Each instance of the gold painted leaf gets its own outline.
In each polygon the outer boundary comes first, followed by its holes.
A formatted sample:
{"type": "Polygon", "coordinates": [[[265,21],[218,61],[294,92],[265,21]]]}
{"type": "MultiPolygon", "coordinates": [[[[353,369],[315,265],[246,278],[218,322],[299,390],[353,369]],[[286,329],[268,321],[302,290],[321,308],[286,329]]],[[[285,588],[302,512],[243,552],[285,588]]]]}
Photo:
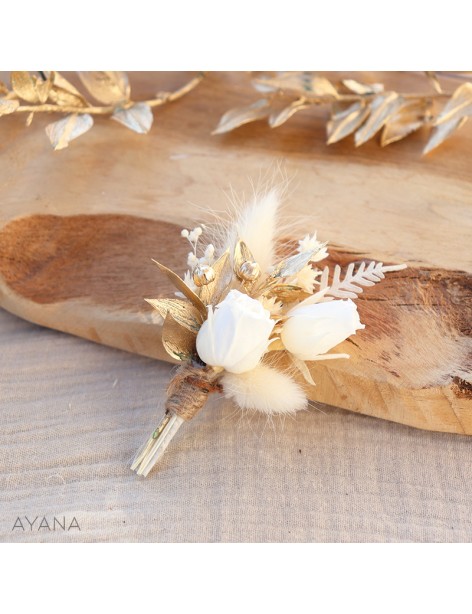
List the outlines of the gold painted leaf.
{"type": "Polygon", "coordinates": [[[289,277],[297,273],[307,265],[318,250],[314,250],[300,253],[298,253],[282,261],[278,264],[270,275],[270,279],[289,277]]]}
{"type": "Polygon", "coordinates": [[[421,99],[423,100],[416,100],[408,101],[398,109],[398,111],[388,120],[383,129],[381,137],[381,145],[385,146],[389,144],[400,140],[420,128],[429,120],[432,104],[431,100],[421,99]]]}
{"type": "Polygon", "coordinates": [[[195,333],[180,325],[173,317],[170,312],[167,312],[162,329],[162,342],[165,349],[171,357],[179,361],[191,360],[196,354],[196,337],[195,333]]]}
{"type": "Polygon", "coordinates": [[[11,71],[11,81],[12,89],[18,97],[30,103],[43,103],[47,100],[50,88],[51,88],[51,81],[49,78],[45,80],[32,75],[27,71],[11,71]]]}
{"type": "Polygon", "coordinates": [[[217,127],[212,133],[213,135],[217,135],[229,132],[238,127],[251,122],[261,120],[269,116],[270,112],[270,107],[269,102],[265,99],[261,99],[250,105],[236,108],[229,111],[222,116],[217,127]]]}
{"type": "Polygon", "coordinates": [[[165,298],[161,299],[145,299],[153,308],[157,310],[164,320],[168,312],[171,314],[177,323],[192,332],[197,333],[203,321],[203,318],[199,311],[192,304],[187,301],[179,299],[172,299],[165,298]]]}
{"type": "Polygon", "coordinates": [[[147,103],[141,102],[142,103],[137,103],[128,108],[119,108],[115,109],[111,117],[114,120],[120,123],[138,134],[145,134],[149,132],[153,122],[153,115],[151,107],[147,103]]]}
{"type": "Polygon", "coordinates": [[[315,97],[327,97],[338,98],[338,92],[330,81],[324,77],[317,76],[310,72],[286,72],[274,77],[259,78],[255,81],[259,85],[274,90],[290,91],[305,95],[315,97]]]}
{"type": "Polygon", "coordinates": [[[458,118],[454,117],[448,121],[443,123],[435,128],[427,144],[423,150],[423,154],[427,154],[437,147],[453,134],[458,129],[467,121],[467,117],[460,117],[458,118]]]}
{"type": "Polygon", "coordinates": [[[278,127],[284,123],[297,112],[306,108],[310,106],[304,98],[296,100],[282,110],[282,111],[271,114],[269,118],[269,124],[271,128],[278,127]]]}
{"type": "Polygon", "coordinates": [[[364,96],[365,95],[377,94],[383,91],[383,85],[378,83],[372,84],[365,84],[352,79],[346,79],[342,81],[344,86],[352,92],[356,94],[364,96]]]}
{"type": "Polygon", "coordinates": [[[32,112],[28,114],[28,115],[25,123],[27,128],[28,127],[31,125],[34,118],[34,112],[32,112]]]}
{"type": "Polygon", "coordinates": [[[431,84],[437,93],[442,93],[442,88],[437,77],[436,72],[432,71],[425,71],[425,73],[429,80],[431,84]]]}
{"type": "Polygon", "coordinates": [[[329,80],[323,77],[313,77],[311,84],[311,93],[316,96],[330,96],[334,98],[338,98],[339,96],[338,92],[329,80]]]}
{"type": "Polygon", "coordinates": [[[20,104],[18,100],[10,100],[8,99],[0,98],[0,116],[7,115],[15,112],[17,108],[18,108],[20,104]]]}
{"type": "Polygon", "coordinates": [[[454,119],[458,119],[465,116],[472,115],[472,83],[464,83],[456,89],[454,93],[439,115],[436,120],[435,125],[440,125],[454,119]]]}
{"type": "Polygon", "coordinates": [[[226,250],[222,255],[212,266],[215,273],[215,279],[210,283],[205,285],[200,288],[200,298],[205,305],[213,304],[219,302],[221,294],[229,284],[232,278],[232,271],[229,250],[226,250]]]}
{"type": "Polygon", "coordinates": [[[36,90],[35,82],[28,71],[11,71],[11,85],[13,90],[18,97],[28,102],[33,103],[39,102],[38,94],[36,90]]]}
{"type": "Polygon", "coordinates": [[[270,290],[269,297],[275,297],[284,303],[288,303],[296,301],[301,301],[311,295],[302,288],[296,285],[284,284],[279,284],[270,290]]]}
{"type": "Polygon", "coordinates": [[[276,338],[270,342],[268,348],[267,347],[267,352],[278,351],[282,351],[286,350],[285,346],[284,346],[282,341],[280,338],[276,338]]]}
{"type": "Polygon", "coordinates": [[[398,108],[403,104],[404,100],[400,95],[395,92],[386,92],[375,97],[370,108],[371,113],[369,117],[362,126],[355,134],[355,142],[356,146],[360,146],[372,138],[383,126],[393,114],[397,112],[398,108]]]}
{"type": "Polygon", "coordinates": [[[128,78],[126,72],[114,71],[97,71],[93,72],[78,72],[79,76],[82,82],[89,92],[95,99],[104,104],[111,105],[127,102],[130,97],[130,88],[128,78]]]}
{"type": "Polygon", "coordinates": [[[52,82],[52,86],[49,95],[49,99],[54,103],[60,106],[87,107],[88,103],[79,91],[66,79],[57,71],[53,71],[50,76],[52,82]]]}
{"type": "Polygon", "coordinates": [[[239,239],[235,246],[233,260],[233,268],[235,272],[239,272],[240,269],[244,262],[251,262],[255,260],[251,252],[245,242],[239,239]]]}
{"type": "Polygon", "coordinates": [[[370,114],[370,107],[362,100],[351,105],[346,109],[333,115],[327,126],[327,144],[332,144],[341,140],[351,134],[360,127],[370,114]]]}
{"type": "Polygon", "coordinates": [[[159,268],[163,272],[179,291],[183,293],[193,304],[198,310],[205,319],[207,316],[207,310],[205,305],[202,301],[187,285],[177,274],[160,263],[153,259],[153,261],[159,268]]]}
{"type": "Polygon", "coordinates": [[[87,114],[70,114],[64,118],[48,125],[45,130],[49,139],[55,150],[59,150],[67,147],[71,141],[77,138],[89,130],[93,125],[93,119],[91,115],[87,114]]]}

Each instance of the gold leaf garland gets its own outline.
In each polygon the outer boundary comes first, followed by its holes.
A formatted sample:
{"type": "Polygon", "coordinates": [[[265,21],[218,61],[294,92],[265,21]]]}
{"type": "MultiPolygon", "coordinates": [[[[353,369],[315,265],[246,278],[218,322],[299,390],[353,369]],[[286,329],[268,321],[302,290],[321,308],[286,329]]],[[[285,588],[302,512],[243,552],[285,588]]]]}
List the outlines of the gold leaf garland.
{"type": "Polygon", "coordinates": [[[5,84],[0,83],[0,116],[16,113],[27,113],[26,126],[30,125],[36,113],[59,113],[66,116],[46,126],[46,133],[54,149],[58,150],[67,147],[71,141],[91,129],[94,123],[93,116],[108,116],[136,133],[143,134],[149,131],[153,122],[152,108],[177,100],[195,88],[201,81],[204,75],[200,73],[176,91],[157,93],[154,99],[143,101],[133,101],[127,73],[116,71],[79,72],[79,77],[88,94],[102,106],[94,105],[72,84],[57,71],[44,72],[33,74],[27,71],[13,71],[10,76],[11,92],[5,84]]]}
{"type": "Polygon", "coordinates": [[[432,128],[432,133],[423,151],[428,153],[437,147],[461,127],[472,113],[472,83],[463,83],[453,92],[443,91],[435,73],[425,72],[434,91],[430,93],[406,94],[385,90],[382,84],[365,84],[352,79],[346,79],[335,85],[326,78],[309,72],[286,72],[276,76],[258,77],[253,83],[255,89],[265,97],[246,106],[231,110],[224,114],[213,134],[223,134],[249,122],[266,119],[271,128],[278,128],[294,114],[315,105],[329,105],[331,109],[330,118],[327,124],[327,145],[333,144],[353,134],[356,147],[364,144],[381,131],[381,145],[385,146],[400,140],[424,126],[432,128]],[[435,115],[433,110],[434,102],[441,99],[447,101],[441,112],[435,115]],[[285,105],[280,109],[280,100],[285,105]]]}
{"type": "MultiPolygon", "coordinates": [[[[255,78],[253,85],[264,97],[245,106],[229,110],[222,116],[212,135],[221,135],[248,123],[265,119],[271,128],[279,128],[295,114],[316,105],[329,105],[330,117],[327,123],[327,144],[331,145],[353,135],[356,147],[364,144],[380,133],[380,145],[385,146],[403,139],[423,127],[431,128],[431,135],[422,152],[428,153],[452,136],[472,114],[472,83],[464,82],[452,92],[444,92],[435,72],[424,71],[432,89],[430,93],[408,94],[384,90],[384,86],[378,83],[368,84],[347,78],[338,83],[312,72],[289,72],[255,78]],[[435,102],[445,100],[442,110],[437,113],[435,102]]],[[[200,73],[176,91],[159,93],[151,100],[133,101],[127,73],[118,71],[79,72],[78,76],[86,93],[81,92],[57,71],[34,73],[14,70],[11,74],[11,89],[0,81],[0,116],[26,112],[26,126],[30,126],[36,113],[59,113],[64,117],[46,126],[46,132],[54,149],[61,149],[93,127],[95,115],[105,116],[140,134],[148,133],[153,123],[153,108],[178,99],[194,89],[205,75],[200,73]],[[87,96],[101,104],[97,107],[87,96]]]]}

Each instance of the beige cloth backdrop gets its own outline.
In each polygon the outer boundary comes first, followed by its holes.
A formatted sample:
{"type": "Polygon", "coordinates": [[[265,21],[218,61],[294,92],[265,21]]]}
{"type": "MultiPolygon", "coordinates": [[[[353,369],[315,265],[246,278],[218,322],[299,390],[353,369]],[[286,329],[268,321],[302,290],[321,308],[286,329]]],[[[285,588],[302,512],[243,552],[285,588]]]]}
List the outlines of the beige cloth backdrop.
{"type": "Polygon", "coordinates": [[[160,467],[146,479],[137,478],[128,468],[130,458],[155,425],[171,366],[31,325],[5,312],[0,312],[1,416],[1,508],[0,534],[2,541],[305,542],[472,541],[472,440],[464,436],[430,433],[326,407],[299,414],[297,418],[271,424],[256,416],[241,417],[229,403],[215,402],[179,432],[160,467]],[[79,529],[48,531],[44,524],[38,531],[43,516],[52,528],[54,515],[68,526],[75,516],[79,529]],[[19,516],[26,530],[12,529],[19,516]],[[31,532],[25,516],[32,522],[38,516],[31,532]]]}

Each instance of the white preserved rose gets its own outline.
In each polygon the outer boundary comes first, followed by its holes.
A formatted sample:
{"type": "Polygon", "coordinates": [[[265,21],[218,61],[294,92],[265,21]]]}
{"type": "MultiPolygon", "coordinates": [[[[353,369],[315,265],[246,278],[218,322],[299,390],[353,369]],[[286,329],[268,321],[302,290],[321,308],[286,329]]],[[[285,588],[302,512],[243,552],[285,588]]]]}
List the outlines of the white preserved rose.
{"type": "Polygon", "coordinates": [[[208,309],[208,317],[203,324],[198,333],[196,343],[198,355],[207,364],[214,367],[220,367],[231,373],[242,373],[253,369],[258,365],[268,346],[269,338],[275,323],[270,316],[270,312],[264,308],[260,302],[236,290],[231,290],[221,303],[216,306],[214,312],[211,305],[208,309]]]}
{"type": "Polygon", "coordinates": [[[365,326],[360,322],[356,304],[350,299],[345,300],[337,300],[296,307],[289,311],[288,318],[282,327],[281,338],[286,349],[300,360],[308,361],[313,360],[318,356],[324,354],[365,326]]]}

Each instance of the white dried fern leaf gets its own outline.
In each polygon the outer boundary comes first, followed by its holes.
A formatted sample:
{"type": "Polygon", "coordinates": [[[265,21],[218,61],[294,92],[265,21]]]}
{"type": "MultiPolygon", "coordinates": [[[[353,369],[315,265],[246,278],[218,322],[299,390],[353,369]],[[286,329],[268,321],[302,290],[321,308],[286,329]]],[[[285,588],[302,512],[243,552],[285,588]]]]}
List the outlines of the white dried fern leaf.
{"type": "Polygon", "coordinates": [[[384,266],[382,262],[371,261],[367,266],[365,262],[360,263],[359,267],[355,271],[355,263],[350,263],[343,277],[341,277],[341,267],[338,265],[335,266],[332,280],[329,284],[329,267],[324,268],[320,281],[320,291],[325,290],[325,296],[329,296],[342,299],[351,298],[356,298],[358,294],[363,293],[363,287],[373,286],[384,278],[386,273],[406,269],[406,264],[384,266]]]}

